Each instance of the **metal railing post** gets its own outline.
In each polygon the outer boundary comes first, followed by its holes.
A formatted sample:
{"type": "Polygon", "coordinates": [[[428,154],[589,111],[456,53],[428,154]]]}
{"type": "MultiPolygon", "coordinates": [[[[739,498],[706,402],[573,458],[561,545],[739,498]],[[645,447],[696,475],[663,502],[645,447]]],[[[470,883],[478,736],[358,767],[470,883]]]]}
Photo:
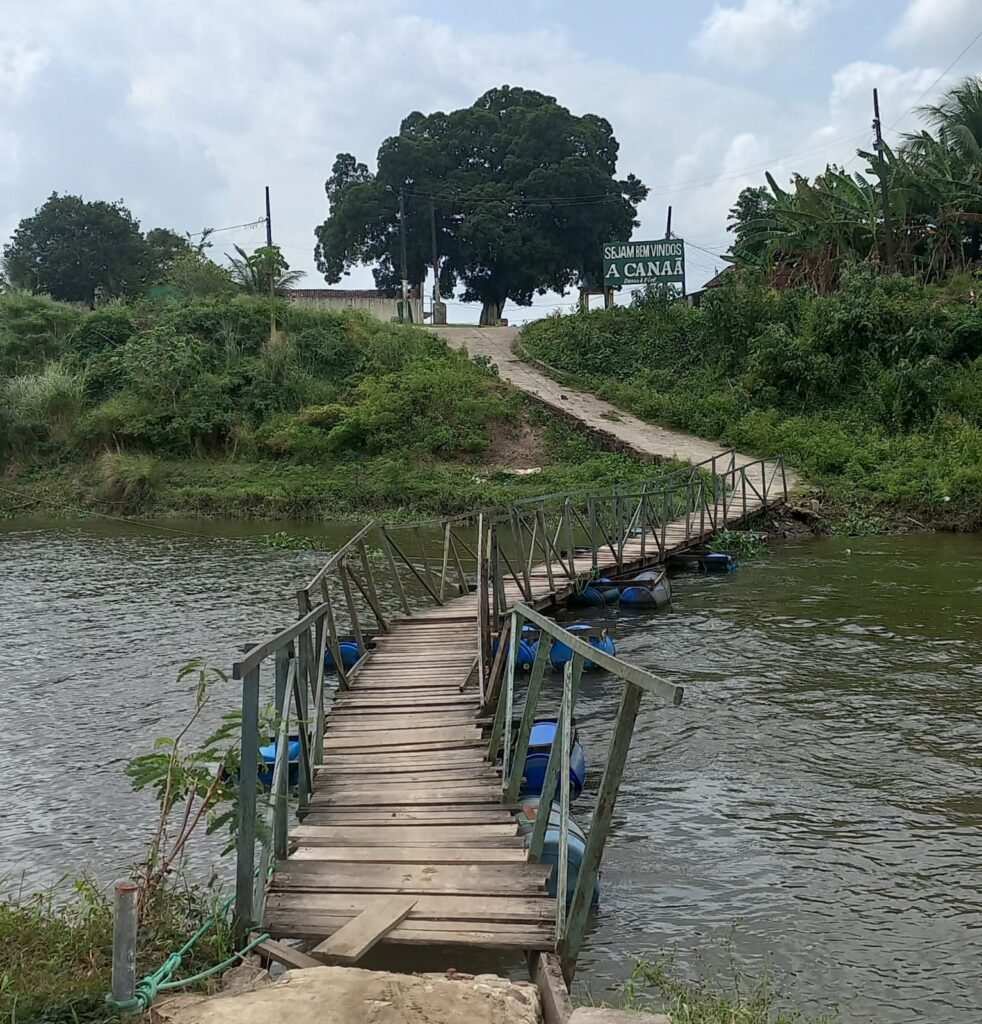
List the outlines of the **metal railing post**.
{"type": "Polygon", "coordinates": [[[138,928],[137,885],[130,880],[116,881],[114,888],[113,935],[111,988],[113,1002],[125,1003],[134,998],[136,981],[136,961],[138,928]]]}
{"type": "MultiPolygon", "coordinates": [[[[534,826],[528,849],[528,858],[530,862],[537,862],[541,859],[550,817],[552,805],[560,775],[562,755],[555,740],[551,746],[534,826]]],[[[572,717],[578,692],[584,660],[583,656],[574,651],[570,663],[569,712],[572,717]]],[[[568,775],[561,783],[566,787],[570,785],[568,775]]],[[[564,696],[566,690],[564,674],[564,696]]]]}
{"type": "Polygon", "coordinates": [[[256,802],[258,779],[259,684],[261,671],[256,667],[247,672],[242,682],[242,707],[240,749],[239,794],[234,931],[236,948],[243,946],[254,923],[253,891],[256,831],[256,802]]]}
{"type": "Polygon", "coordinates": [[[643,690],[626,680],[606,763],[567,921],[565,936],[559,936],[561,957],[565,963],[574,962],[581,946],[598,873],[610,827],[643,690]]]}

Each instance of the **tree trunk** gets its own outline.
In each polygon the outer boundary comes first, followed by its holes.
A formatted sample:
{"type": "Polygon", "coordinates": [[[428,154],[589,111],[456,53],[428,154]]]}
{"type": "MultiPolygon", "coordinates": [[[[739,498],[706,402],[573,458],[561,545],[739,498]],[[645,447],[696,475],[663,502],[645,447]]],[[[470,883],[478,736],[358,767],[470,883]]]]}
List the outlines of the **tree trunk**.
{"type": "Polygon", "coordinates": [[[484,299],[479,324],[481,326],[497,326],[502,314],[506,299],[484,299]]]}

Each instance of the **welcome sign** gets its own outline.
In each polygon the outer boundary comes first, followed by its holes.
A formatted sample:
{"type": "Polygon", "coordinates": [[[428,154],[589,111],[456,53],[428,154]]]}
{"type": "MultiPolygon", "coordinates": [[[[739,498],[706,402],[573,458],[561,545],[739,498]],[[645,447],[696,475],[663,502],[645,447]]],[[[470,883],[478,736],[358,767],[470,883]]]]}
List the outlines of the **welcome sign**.
{"type": "Polygon", "coordinates": [[[603,246],[604,288],[654,284],[678,284],[684,287],[685,279],[684,241],[680,239],[669,238],[661,240],[618,243],[610,243],[603,246]]]}

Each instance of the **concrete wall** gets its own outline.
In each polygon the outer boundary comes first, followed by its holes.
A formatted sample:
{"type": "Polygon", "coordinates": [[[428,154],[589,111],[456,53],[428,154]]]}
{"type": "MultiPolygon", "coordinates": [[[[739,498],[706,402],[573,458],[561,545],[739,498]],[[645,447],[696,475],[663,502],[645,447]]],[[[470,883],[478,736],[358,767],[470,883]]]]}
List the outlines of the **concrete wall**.
{"type": "MultiPolygon", "coordinates": [[[[398,299],[381,296],[330,296],[324,295],[316,296],[290,295],[290,301],[296,304],[308,307],[337,310],[352,308],[363,310],[383,321],[389,321],[398,319],[398,299]]],[[[410,298],[413,322],[419,324],[423,322],[421,301],[417,298],[410,298]]]]}

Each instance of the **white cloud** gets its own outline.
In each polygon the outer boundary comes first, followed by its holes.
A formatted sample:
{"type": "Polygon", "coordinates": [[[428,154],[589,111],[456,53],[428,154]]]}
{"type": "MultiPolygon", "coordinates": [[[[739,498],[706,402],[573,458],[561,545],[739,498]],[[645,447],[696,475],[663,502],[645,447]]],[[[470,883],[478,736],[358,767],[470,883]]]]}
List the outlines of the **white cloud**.
{"type": "Polygon", "coordinates": [[[955,46],[966,43],[978,29],[982,29],[982,10],[977,0],[910,0],[902,15],[889,35],[889,42],[896,47],[915,47],[922,53],[924,47],[936,44],[955,46]]]}
{"type": "Polygon", "coordinates": [[[30,46],[24,43],[9,41],[0,42],[0,103],[16,103],[22,99],[45,63],[45,55],[42,50],[30,46]]]}
{"type": "Polygon", "coordinates": [[[692,47],[703,58],[741,69],[760,69],[803,37],[829,6],[829,0],[744,0],[740,7],[716,6],[703,23],[698,34],[692,41],[692,47]]]}

